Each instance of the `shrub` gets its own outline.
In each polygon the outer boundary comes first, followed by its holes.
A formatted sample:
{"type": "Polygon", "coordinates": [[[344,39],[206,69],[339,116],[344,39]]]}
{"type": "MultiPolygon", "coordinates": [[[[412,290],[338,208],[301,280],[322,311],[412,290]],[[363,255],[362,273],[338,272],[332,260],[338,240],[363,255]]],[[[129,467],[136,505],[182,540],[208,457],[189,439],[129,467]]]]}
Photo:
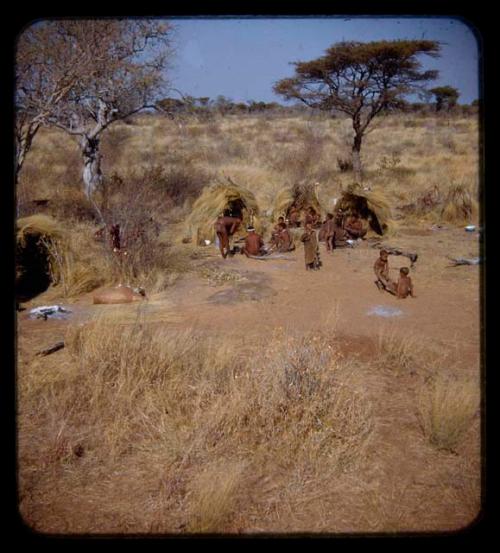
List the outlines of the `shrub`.
{"type": "Polygon", "coordinates": [[[337,165],[340,171],[343,172],[349,172],[353,171],[353,164],[351,159],[337,157],[337,165]]]}
{"type": "Polygon", "coordinates": [[[473,197],[467,187],[463,184],[453,184],[449,187],[441,212],[441,217],[447,222],[460,224],[471,221],[471,219],[477,215],[478,209],[477,201],[473,197]]]}

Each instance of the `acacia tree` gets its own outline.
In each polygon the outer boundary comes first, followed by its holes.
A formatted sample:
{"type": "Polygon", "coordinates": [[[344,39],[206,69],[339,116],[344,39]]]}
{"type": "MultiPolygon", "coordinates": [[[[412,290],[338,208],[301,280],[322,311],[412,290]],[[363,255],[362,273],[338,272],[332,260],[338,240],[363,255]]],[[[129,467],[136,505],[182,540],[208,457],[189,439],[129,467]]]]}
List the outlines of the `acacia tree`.
{"type": "Polygon", "coordinates": [[[449,86],[444,86],[440,87],[436,87],[428,91],[433,94],[435,98],[435,106],[436,112],[440,111],[444,108],[449,111],[455,106],[460,95],[458,90],[456,88],[449,86]]]}
{"type": "Polygon", "coordinates": [[[83,160],[83,179],[87,196],[93,201],[93,194],[103,181],[101,166],[100,139],[102,134],[111,124],[149,107],[153,108],[157,95],[164,90],[166,83],[164,73],[171,53],[170,42],[172,27],[169,23],[147,20],[69,20],[47,21],[39,23],[47,40],[54,40],[56,48],[39,61],[43,81],[53,82],[60,73],[71,77],[59,101],[51,104],[40,116],[39,120],[44,124],[55,126],[77,138],[83,160]],[[80,61],[74,66],[75,59],[80,61]]]}
{"type": "Polygon", "coordinates": [[[352,161],[357,180],[361,180],[361,162],[360,155],[363,138],[371,122],[382,110],[386,110],[400,103],[405,95],[423,92],[425,83],[436,78],[439,72],[433,70],[424,71],[417,55],[425,54],[435,58],[439,55],[440,46],[438,42],[429,40],[397,40],[365,43],[352,41],[337,43],[328,48],[324,56],[308,62],[294,62],[296,76],[278,81],[274,87],[274,92],[289,100],[296,99],[310,107],[327,111],[333,114],[338,111],[345,113],[351,118],[354,132],[352,147],[352,161]]]}

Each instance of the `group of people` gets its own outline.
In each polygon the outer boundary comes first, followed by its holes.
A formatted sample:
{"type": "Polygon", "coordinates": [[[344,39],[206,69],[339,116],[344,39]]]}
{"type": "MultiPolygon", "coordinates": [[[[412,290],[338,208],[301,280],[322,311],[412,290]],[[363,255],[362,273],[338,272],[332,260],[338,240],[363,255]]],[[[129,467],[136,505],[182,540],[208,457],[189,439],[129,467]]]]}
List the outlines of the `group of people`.
{"type": "Polygon", "coordinates": [[[375,262],[374,267],[374,271],[377,278],[375,282],[376,286],[382,291],[386,291],[395,296],[399,299],[403,299],[409,296],[415,298],[411,277],[409,277],[409,267],[404,267],[400,268],[399,277],[396,282],[391,279],[389,273],[388,257],[389,252],[383,248],[380,252],[379,257],[375,262]]]}
{"type": "MultiPolygon", "coordinates": [[[[306,270],[319,270],[322,265],[320,257],[319,242],[325,240],[327,252],[332,253],[336,248],[350,247],[356,240],[361,239],[366,235],[367,231],[358,213],[344,213],[341,209],[337,210],[336,214],[328,213],[324,222],[313,207],[309,207],[305,212],[303,232],[300,239],[304,246],[305,266],[306,270]]],[[[292,206],[287,214],[287,218],[280,216],[276,225],[273,229],[269,243],[266,245],[262,237],[251,224],[247,229],[247,235],[239,252],[249,257],[268,255],[273,252],[289,252],[295,249],[294,238],[289,228],[298,228],[302,226],[299,210],[292,206]]],[[[414,297],[412,281],[409,276],[409,268],[405,267],[401,268],[398,282],[393,281],[389,276],[388,258],[389,252],[381,249],[380,256],[375,262],[374,269],[377,279],[375,283],[380,290],[389,292],[399,298],[414,297]]],[[[242,224],[242,218],[239,214],[235,216],[228,212],[224,212],[215,223],[215,229],[220,250],[223,258],[236,252],[230,248],[230,239],[242,224]]]]}

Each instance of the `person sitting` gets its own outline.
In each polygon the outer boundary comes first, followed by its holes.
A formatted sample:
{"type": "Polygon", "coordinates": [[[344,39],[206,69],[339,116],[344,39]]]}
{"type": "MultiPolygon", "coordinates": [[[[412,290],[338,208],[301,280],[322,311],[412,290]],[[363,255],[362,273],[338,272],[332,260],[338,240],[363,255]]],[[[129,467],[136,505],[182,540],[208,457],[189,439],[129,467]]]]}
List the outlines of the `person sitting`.
{"type": "Polygon", "coordinates": [[[255,228],[251,226],[247,227],[248,234],[245,239],[245,243],[241,251],[241,254],[245,254],[247,257],[252,256],[259,256],[264,255],[267,253],[264,247],[264,242],[262,238],[259,234],[255,232],[255,228]]]}
{"type": "Polygon", "coordinates": [[[280,229],[279,234],[277,240],[277,251],[282,253],[292,251],[296,248],[294,244],[293,239],[285,223],[281,221],[278,225],[280,229]]]}
{"type": "Polygon", "coordinates": [[[409,276],[409,268],[403,266],[400,270],[400,275],[397,283],[395,292],[398,299],[403,299],[409,296],[415,298],[412,281],[409,276]]]}
{"type": "Polygon", "coordinates": [[[339,209],[334,218],[333,222],[334,220],[333,228],[334,226],[333,237],[331,240],[332,249],[348,247],[349,234],[347,232],[344,228],[344,215],[343,211],[339,209]]]}
{"type": "Polygon", "coordinates": [[[300,213],[298,209],[294,206],[292,206],[289,210],[288,214],[288,218],[289,224],[292,227],[300,227],[300,213]]]}
{"type": "Polygon", "coordinates": [[[353,213],[352,215],[347,218],[344,224],[344,228],[349,235],[349,237],[356,240],[365,236],[367,232],[367,228],[363,228],[363,224],[361,219],[357,213],[353,213]]]}
{"type": "Polygon", "coordinates": [[[269,243],[270,247],[274,249],[278,247],[279,237],[281,230],[282,230],[280,224],[284,224],[286,229],[286,224],[284,218],[285,217],[280,216],[276,225],[273,229],[269,243]]]}
{"type": "Polygon", "coordinates": [[[305,218],[305,224],[311,223],[309,224],[311,224],[313,228],[317,228],[321,223],[320,218],[320,216],[312,206],[310,206],[307,210],[305,218]]]}

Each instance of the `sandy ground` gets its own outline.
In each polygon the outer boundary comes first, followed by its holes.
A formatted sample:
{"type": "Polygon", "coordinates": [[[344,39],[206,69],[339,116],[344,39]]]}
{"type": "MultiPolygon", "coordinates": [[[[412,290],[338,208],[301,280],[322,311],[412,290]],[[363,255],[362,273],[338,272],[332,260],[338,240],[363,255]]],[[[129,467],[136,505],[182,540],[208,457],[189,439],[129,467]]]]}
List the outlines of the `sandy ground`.
{"type": "MultiPolygon", "coordinates": [[[[254,260],[238,254],[224,261],[215,249],[210,249],[200,264],[215,271],[233,273],[238,279],[215,287],[196,272],[187,275],[167,291],[153,296],[141,304],[113,306],[92,305],[92,293],[62,304],[74,311],[68,321],[48,320],[31,320],[27,310],[18,314],[19,336],[38,334],[50,336],[49,344],[60,339],[68,322],[99,314],[118,310],[126,320],[134,320],[139,312],[146,321],[208,329],[213,332],[245,335],[264,338],[274,329],[280,327],[289,332],[303,332],[320,328],[359,339],[367,338],[376,339],[380,333],[392,332],[423,340],[427,347],[440,347],[457,353],[457,361],[463,366],[477,369],[479,360],[481,281],[480,266],[451,266],[447,257],[473,257],[479,255],[478,235],[457,229],[415,234],[410,231],[382,243],[419,254],[411,273],[417,298],[399,299],[378,290],[374,284],[373,264],[378,256],[378,249],[365,240],[353,249],[336,250],[333,254],[327,252],[323,243],[320,248],[323,265],[319,271],[305,271],[301,245],[285,259],[254,260]]],[[[396,280],[400,266],[410,266],[408,257],[391,255],[389,261],[391,276],[396,280]]],[[[28,308],[45,304],[43,294],[27,304],[28,308]]]]}
{"type": "MultiPolygon", "coordinates": [[[[444,370],[476,378],[480,388],[480,335],[481,269],[477,266],[449,267],[448,257],[473,257],[479,255],[479,236],[459,229],[428,230],[407,229],[406,233],[384,240],[385,244],[418,253],[419,257],[411,273],[417,297],[400,300],[377,289],[374,283],[373,264],[379,252],[366,240],[354,248],[327,253],[324,244],[320,244],[323,267],[318,271],[305,271],[302,245],[285,260],[255,260],[239,255],[223,260],[215,249],[209,249],[210,254],[198,262],[206,267],[238,273],[238,280],[218,286],[212,285],[197,272],[190,273],[166,291],[140,304],[116,306],[93,306],[91,293],[64,305],[74,310],[70,320],[30,320],[28,309],[18,314],[18,344],[20,361],[32,360],[35,352],[63,339],[68,323],[117,309],[126,321],[132,322],[138,317],[156,324],[203,329],[220,337],[237,336],[249,345],[262,347],[275,329],[300,334],[320,328],[336,334],[345,354],[367,361],[373,356],[379,335],[392,333],[418,342],[426,352],[432,352],[444,370]]],[[[436,451],[423,440],[413,411],[408,406],[421,375],[411,373],[393,374],[370,371],[370,363],[365,363],[359,374],[376,405],[376,434],[371,451],[372,468],[363,475],[365,484],[373,486],[373,499],[394,495],[393,508],[387,512],[387,527],[401,526],[416,530],[443,530],[463,527],[473,519],[477,511],[477,503],[468,504],[460,499],[460,485],[445,486],[460,474],[479,482],[480,445],[478,419],[456,456],[436,451]],[[452,490],[458,488],[456,494],[442,493],[443,489],[452,490]]],[[[370,505],[364,492],[356,496],[356,485],[347,479],[339,484],[338,502],[347,489],[350,495],[349,509],[337,518],[333,532],[351,532],[351,520],[369,519],[370,505]]],[[[389,256],[390,271],[396,279],[399,268],[411,264],[405,256],[389,256]]],[[[43,294],[25,306],[44,305],[43,294]]],[[[44,359],[48,365],[58,356],[59,352],[44,359]]],[[[256,529],[273,531],[272,526],[256,529]]]]}

